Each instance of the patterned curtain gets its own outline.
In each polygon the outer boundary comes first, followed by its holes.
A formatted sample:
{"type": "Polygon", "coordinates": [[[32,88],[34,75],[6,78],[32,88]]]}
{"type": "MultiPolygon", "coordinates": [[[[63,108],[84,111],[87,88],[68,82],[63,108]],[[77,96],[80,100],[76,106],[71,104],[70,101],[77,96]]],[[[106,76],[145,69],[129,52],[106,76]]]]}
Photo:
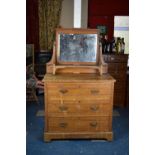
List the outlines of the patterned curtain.
{"type": "Polygon", "coordinates": [[[64,0],[39,0],[39,6],[38,4],[39,10],[38,8],[39,14],[39,37],[40,49],[43,50],[51,50],[53,46],[53,42],[55,38],[55,28],[59,26],[60,14],[61,14],[62,2],[64,0]]]}

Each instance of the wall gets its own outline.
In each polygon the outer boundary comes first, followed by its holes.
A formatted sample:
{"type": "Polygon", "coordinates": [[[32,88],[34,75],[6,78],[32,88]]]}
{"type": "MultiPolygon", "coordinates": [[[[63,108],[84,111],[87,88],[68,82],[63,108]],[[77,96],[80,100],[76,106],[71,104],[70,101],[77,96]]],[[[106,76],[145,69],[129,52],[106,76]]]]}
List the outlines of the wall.
{"type": "Polygon", "coordinates": [[[82,29],[83,28],[87,28],[88,20],[88,0],[82,0],[82,11],[81,24],[82,29]]]}
{"type": "MultiPolygon", "coordinates": [[[[96,28],[97,25],[102,24],[107,25],[108,29],[108,34],[109,38],[113,38],[114,22],[114,15],[129,15],[129,0],[82,0],[82,27],[86,28],[88,22],[88,27],[92,28],[96,28]]],[[[38,8],[38,0],[26,0],[26,42],[29,43],[34,43],[35,45],[35,51],[39,51],[39,27],[38,8]]],[[[73,1],[75,0],[63,0],[62,12],[61,17],[60,23],[63,27],[68,28],[73,27],[73,1]]]]}
{"type": "Polygon", "coordinates": [[[108,35],[109,39],[112,39],[114,30],[114,16],[117,15],[129,15],[129,0],[89,0],[88,9],[88,27],[92,28],[96,28],[98,24],[99,25],[104,25],[108,27],[108,35]]]}
{"type": "MultiPolygon", "coordinates": [[[[60,26],[64,27],[65,28],[73,28],[73,24],[74,20],[73,21],[74,13],[74,0],[63,0],[62,7],[62,9],[60,21],[60,26]]],[[[87,28],[88,16],[88,0],[82,0],[82,12],[81,23],[81,27],[83,28],[87,28]]]]}
{"type": "Polygon", "coordinates": [[[64,28],[72,28],[73,26],[73,9],[74,5],[73,4],[74,0],[63,0],[62,5],[62,9],[60,21],[60,26],[62,26],[64,28]]]}

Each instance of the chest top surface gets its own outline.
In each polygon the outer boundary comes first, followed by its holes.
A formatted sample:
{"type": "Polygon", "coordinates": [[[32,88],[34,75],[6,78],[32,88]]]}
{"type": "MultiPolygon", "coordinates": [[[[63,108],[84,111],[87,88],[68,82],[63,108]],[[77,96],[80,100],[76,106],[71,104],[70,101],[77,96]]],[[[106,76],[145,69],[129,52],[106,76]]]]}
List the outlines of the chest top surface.
{"type": "Polygon", "coordinates": [[[100,75],[96,74],[59,74],[55,75],[51,74],[46,74],[44,77],[43,81],[46,82],[102,82],[100,83],[107,81],[111,82],[115,82],[115,80],[111,75],[107,74],[100,75]]]}

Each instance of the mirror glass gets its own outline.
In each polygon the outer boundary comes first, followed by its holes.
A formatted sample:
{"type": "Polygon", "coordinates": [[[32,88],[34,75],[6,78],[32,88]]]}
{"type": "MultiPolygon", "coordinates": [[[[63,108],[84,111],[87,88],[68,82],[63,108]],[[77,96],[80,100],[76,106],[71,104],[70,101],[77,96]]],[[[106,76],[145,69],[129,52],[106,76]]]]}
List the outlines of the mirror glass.
{"type": "Polygon", "coordinates": [[[96,62],[97,54],[97,34],[70,34],[60,33],[58,36],[58,61],[61,62],[96,62]]]}

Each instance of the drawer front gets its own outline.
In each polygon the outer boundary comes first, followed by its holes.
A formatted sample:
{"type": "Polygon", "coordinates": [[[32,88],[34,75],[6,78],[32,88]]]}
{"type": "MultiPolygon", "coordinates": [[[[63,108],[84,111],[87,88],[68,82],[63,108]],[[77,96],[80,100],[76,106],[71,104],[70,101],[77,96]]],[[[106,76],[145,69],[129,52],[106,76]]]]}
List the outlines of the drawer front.
{"type": "Polygon", "coordinates": [[[111,90],[112,88],[110,83],[100,84],[86,84],[68,83],[50,83],[46,85],[46,90],[45,90],[48,97],[54,100],[72,100],[83,99],[81,100],[94,99],[102,99],[106,101],[110,100],[111,92],[111,90]]]}
{"type": "Polygon", "coordinates": [[[110,75],[111,73],[111,77],[112,75],[115,79],[116,80],[115,85],[116,83],[117,82],[125,82],[127,78],[127,75],[124,73],[117,73],[109,72],[110,75]]]}
{"type": "Polygon", "coordinates": [[[105,104],[101,101],[86,101],[88,102],[80,101],[65,101],[62,103],[59,101],[50,101],[52,102],[48,103],[48,107],[47,112],[48,112],[48,116],[54,116],[71,115],[102,115],[107,116],[111,115],[112,111],[112,105],[108,103],[105,104]]]}
{"type": "Polygon", "coordinates": [[[115,84],[114,88],[116,89],[120,89],[125,91],[126,87],[126,81],[117,81],[115,84]]]}
{"type": "Polygon", "coordinates": [[[62,103],[68,101],[79,101],[77,100],[90,101],[94,100],[98,101],[102,100],[103,103],[111,103],[111,95],[83,95],[85,96],[76,95],[70,96],[72,95],[55,95],[47,94],[48,103],[50,103],[54,101],[52,100],[57,100],[62,103]]]}
{"type": "Polygon", "coordinates": [[[99,84],[101,85],[97,84],[73,84],[75,83],[71,84],[70,83],[66,84],[68,83],[60,84],[62,83],[57,84],[53,83],[53,84],[51,83],[47,85],[47,89],[48,91],[47,93],[53,96],[74,96],[78,95],[82,96],[89,95],[99,95],[110,94],[111,90],[111,85],[104,83],[106,84],[99,84]]]}
{"type": "Polygon", "coordinates": [[[111,72],[117,73],[120,72],[118,73],[122,72],[121,73],[125,72],[126,75],[127,69],[127,64],[123,63],[108,63],[108,71],[111,72]]]}
{"type": "Polygon", "coordinates": [[[117,106],[122,106],[122,108],[125,103],[125,91],[116,91],[116,93],[114,95],[114,104],[117,106]]]}
{"type": "Polygon", "coordinates": [[[93,132],[106,131],[110,131],[111,129],[110,122],[111,124],[111,117],[79,117],[65,118],[49,117],[48,120],[48,131],[53,132],[93,132]]]}
{"type": "Polygon", "coordinates": [[[75,95],[83,96],[87,96],[85,95],[89,96],[93,95],[94,96],[99,95],[103,95],[110,94],[109,90],[95,89],[96,88],[92,89],[81,89],[83,90],[79,89],[70,89],[62,88],[64,89],[59,88],[61,89],[52,89],[48,90],[48,94],[54,96],[77,96],[75,95]]]}
{"type": "Polygon", "coordinates": [[[105,55],[104,53],[103,57],[105,62],[122,62],[127,63],[128,59],[128,55],[105,55]]]}
{"type": "Polygon", "coordinates": [[[75,82],[71,83],[58,83],[54,82],[56,83],[47,83],[47,88],[65,88],[72,89],[83,88],[81,89],[86,88],[98,88],[107,89],[111,83],[109,82],[95,83],[77,83],[79,82],[73,83],[75,82]]]}

